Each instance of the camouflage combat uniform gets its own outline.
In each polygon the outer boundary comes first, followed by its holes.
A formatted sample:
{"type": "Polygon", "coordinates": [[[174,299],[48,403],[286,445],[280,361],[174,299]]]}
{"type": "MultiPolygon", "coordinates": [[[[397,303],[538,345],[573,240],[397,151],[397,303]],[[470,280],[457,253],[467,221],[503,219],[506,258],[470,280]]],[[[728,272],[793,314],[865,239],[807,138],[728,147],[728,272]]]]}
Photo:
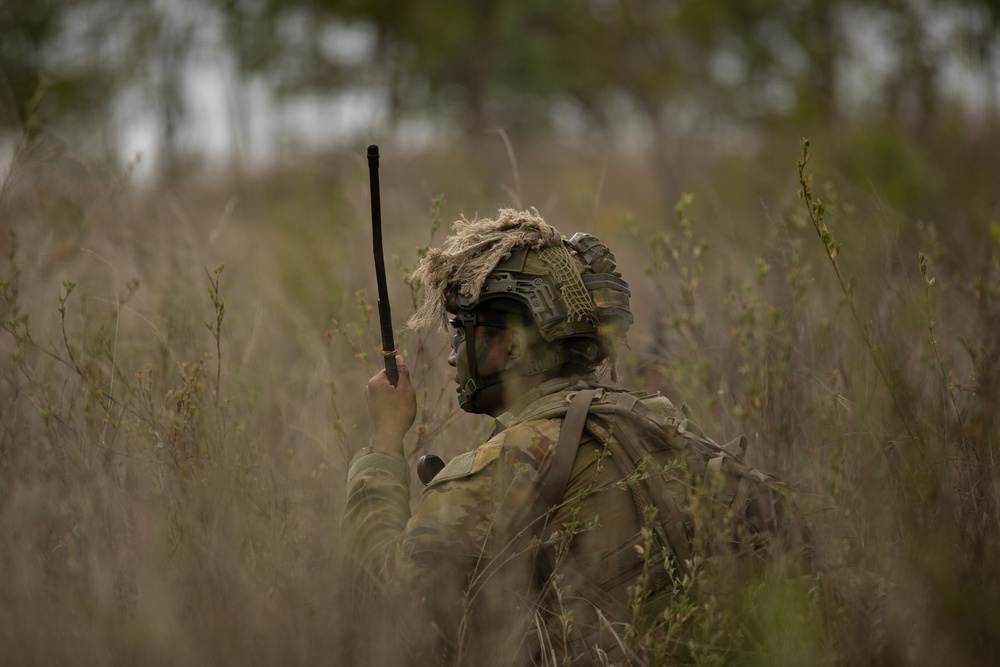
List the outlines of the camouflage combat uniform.
{"type": "MultiPolygon", "coordinates": [[[[355,558],[394,614],[415,661],[442,661],[465,664],[531,664],[540,655],[574,655],[578,665],[597,662],[602,651],[613,662],[624,658],[614,635],[621,633],[623,623],[632,622],[628,590],[643,570],[644,559],[663,551],[644,542],[640,532],[643,518],[633,488],[617,483],[634,471],[621,469],[612,459],[599,455],[605,448],[587,433],[582,439],[564,497],[568,499],[547,516],[540,502],[542,486],[563,419],[540,419],[518,422],[518,415],[528,415],[541,399],[582,387],[557,378],[538,386],[498,419],[497,432],[485,444],[452,460],[425,489],[418,509],[410,513],[407,465],[402,456],[367,449],[354,457],[348,477],[349,495],[343,521],[345,536],[352,541],[355,558]]],[[[651,588],[663,588],[666,569],[653,566],[651,588]]]]}

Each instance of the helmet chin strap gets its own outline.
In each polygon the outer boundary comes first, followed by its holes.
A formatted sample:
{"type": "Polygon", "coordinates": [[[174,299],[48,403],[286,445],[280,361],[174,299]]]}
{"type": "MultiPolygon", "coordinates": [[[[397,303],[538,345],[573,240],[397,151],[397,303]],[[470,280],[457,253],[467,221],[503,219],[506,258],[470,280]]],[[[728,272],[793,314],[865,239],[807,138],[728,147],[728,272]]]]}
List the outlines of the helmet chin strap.
{"type": "Polygon", "coordinates": [[[484,377],[479,377],[475,351],[475,329],[477,325],[474,312],[464,311],[457,314],[457,318],[461,321],[465,336],[467,363],[469,371],[469,378],[463,385],[458,396],[458,401],[461,408],[469,413],[468,407],[474,407],[474,400],[479,391],[488,387],[502,383],[515,377],[535,375],[558,367],[562,362],[561,355],[555,351],[548,351],[541,360],[534,360],[517,368],[502,370],[484,377]]]}

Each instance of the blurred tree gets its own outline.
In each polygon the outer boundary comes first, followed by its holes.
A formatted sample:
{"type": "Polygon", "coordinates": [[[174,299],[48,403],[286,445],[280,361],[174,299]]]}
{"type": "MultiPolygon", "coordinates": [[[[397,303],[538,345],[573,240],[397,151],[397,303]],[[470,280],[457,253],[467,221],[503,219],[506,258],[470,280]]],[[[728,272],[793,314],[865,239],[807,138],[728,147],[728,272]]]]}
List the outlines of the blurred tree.
{"type": "Polygon", "coordinates": [[[49,1],[32,2],[12,0],[0,0],[0,104],[0,128],[6,129],[26,127],[30,116],[34,116],[39,92],[52,85],[43,75],[42,51],[58,31],[57,18],[58,9],[55,2],[49,1]]]}
{"type": "Polygon", "coordinates": [[[581,141],[639,127],[662,176],[680,145],[723,141],[720,129],[752,130],[786,122],[828,124],[851,118],[860,107],[849,99],[859,85],[871,99],[864,112],[904,121],[915,135],[941,114],[946,62],[957,59],[987,82],[989,110],[996,111],[1000,0],[501,0],[463,3],[433,0],[0,0],[0,128],[89,127],[91,136],[115,137],[115,106],[124,90],[143,89],[142,99],[158,117],[165,174],[176,172],[186,118],[185,74],[219,17],[225,23],[226,42],[210,48],[232,49],[246,77],[261,76],[277,94],[332,93],[355,89],[382,94],[385,123],[392,127],[408,119],[428,120],[440,130],[455,129],[466,137],[483,137],[483,130],[501,127],[513,135],[547,132],[567,118],[581,141]],[[865,60],[883,60],[879,70],[865,60]]]}
{"type": "Polygon", "coordinates": [[[677,0],[546,0],[497,0],[487,3],[455,3],[444,0],[213,0],[222,6],[246,70],[272,73],[286,91],[374,82],[386,86],[393,113],[449,111],[467,130],[502,124],[529,127],[545,121],[553,102],[570,98],[593,119],[608,115],[607,103],[624,99],[652,120],[678,100],[741,120],[784,118],[792,113],[836,117],[846,59],[861,56],[853,31],[881,25],[880,43],[860,46],[885,49],[893,62],[886,102],[889,109],[916,105],[916,114],[931,113],[940,90],[935,85],[943,52],[972,41],[985,59],[996,39],[997,0],[677,0]],[[959,11],[987,16],[960,31],[944,31],[959,11]],[[349,42],[353,30],[371,37],[352,53],[340,46],[349,42]]]}
{"type": "Polygon", "coordinates": [[[199,1],[162,3],[151,0],[0,0],[0,129],[22,149],[40,144],[63,148],[72,137],[71,152],[92,154],[113,162],[117,161],[122,99],[137,101],[141,110],[154,115],[159,120],[161,173],[168,179],[177,174],[180,130],[185,117],[184,71],[195,45],[196,28],[204,19],[204,3],[199,1]]]}
{"type": "Polygon", "coordinates": [[[132,44],[123,29],[143,3],[124,0],[0,0],[0,129],[38,131],[43,127],[78,127],[97,124],[106,130],[110,125],[110,112],[118,89],[130,74],[132,44]]]}
{"type": "Polygon", "coordinates": [[[119,68],[118,52],[127,46],[115,29],[129,12],[126,0],[0,0],[0,153],[3,157],[3,168],[0,172],[0,206],[5,206],[20,184],[31,182],[50,195],[38,200],[39,205],[56,206],[61,212],[50,219],[79,220],[83,213],[77,197],[90,181],[91,167],[81,168],[80,154],[90,153],[105,162],[117,160],[117,132],[112,113],[126,73],[119,68]]]}
{"type": "Polygon", "coordinates": [[[139,50],[141,57],[136,63],[136,77],[141,88],[147,109],[157,118],[159,126],[158,157],[158,173],[161,183],[173,183],[181,177],[194,156],[185,150],[182,131],[186,125],[188,96],[185,89],[185,82],[189,68],[194,68],[194,61],[208,36],[199,29],[210,17],[202,2],[168,5],[158,8],[154,4],[149,11],[144,13],[137,25],[143,47],[139,50]]]}
{"type": "Polygon", "coordinates": [[[383,99],[381,119],[390,129],[415,118],[471,142],[477,156],[499,148],[496,141],[482,130],[502,128],[523,142],[558,129],[579,142],[637,138],[646,152],[666,207],[677,199],[685,156],[749,139],[751,147],[759,132],[791,127],[799,135],[842,130],[848,125],[885,123],[898,128],[901,142],[926,142],[927,128],[949,125],[957,105],[943,102],[955,93],[944,78],[949,67],[964,67],[988,89],[987,114],[996,117],[1000,0],[498,0],[463,3],[438,0],[208,0],[220,8],[244,72],[265,78],[281,94],[352,89],[377,90],[383,99]]]}

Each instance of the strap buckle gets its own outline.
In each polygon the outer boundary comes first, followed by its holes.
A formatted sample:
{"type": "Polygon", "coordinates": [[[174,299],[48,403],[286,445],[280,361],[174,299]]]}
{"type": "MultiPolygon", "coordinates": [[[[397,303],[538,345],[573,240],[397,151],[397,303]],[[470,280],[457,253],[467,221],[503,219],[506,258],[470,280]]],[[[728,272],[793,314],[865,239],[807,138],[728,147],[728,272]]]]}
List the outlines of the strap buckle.
{"type": "MultiPolygon", "coordinates": [[[[593,390],[594,392],[592,403],[597,403],[603,401],[606,391],[604,387],[598,387],[593,390]]],[[[576,390],[568,393],[565,398],[567,403],[571,403],[582,390],[576,390]]]]}

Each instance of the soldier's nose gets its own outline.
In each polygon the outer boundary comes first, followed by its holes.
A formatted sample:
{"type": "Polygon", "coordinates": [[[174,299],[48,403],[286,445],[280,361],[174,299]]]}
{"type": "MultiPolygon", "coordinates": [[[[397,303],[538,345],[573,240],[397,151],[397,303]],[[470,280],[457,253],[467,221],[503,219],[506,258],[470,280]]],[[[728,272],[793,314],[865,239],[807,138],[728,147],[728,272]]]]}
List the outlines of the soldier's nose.
{"type": "Polygon", "coordinates": [[[452,367],[456,367],[457,361],[457,355],[456,350],[452,349],[447,359],[447,363],[452,367]]]}

